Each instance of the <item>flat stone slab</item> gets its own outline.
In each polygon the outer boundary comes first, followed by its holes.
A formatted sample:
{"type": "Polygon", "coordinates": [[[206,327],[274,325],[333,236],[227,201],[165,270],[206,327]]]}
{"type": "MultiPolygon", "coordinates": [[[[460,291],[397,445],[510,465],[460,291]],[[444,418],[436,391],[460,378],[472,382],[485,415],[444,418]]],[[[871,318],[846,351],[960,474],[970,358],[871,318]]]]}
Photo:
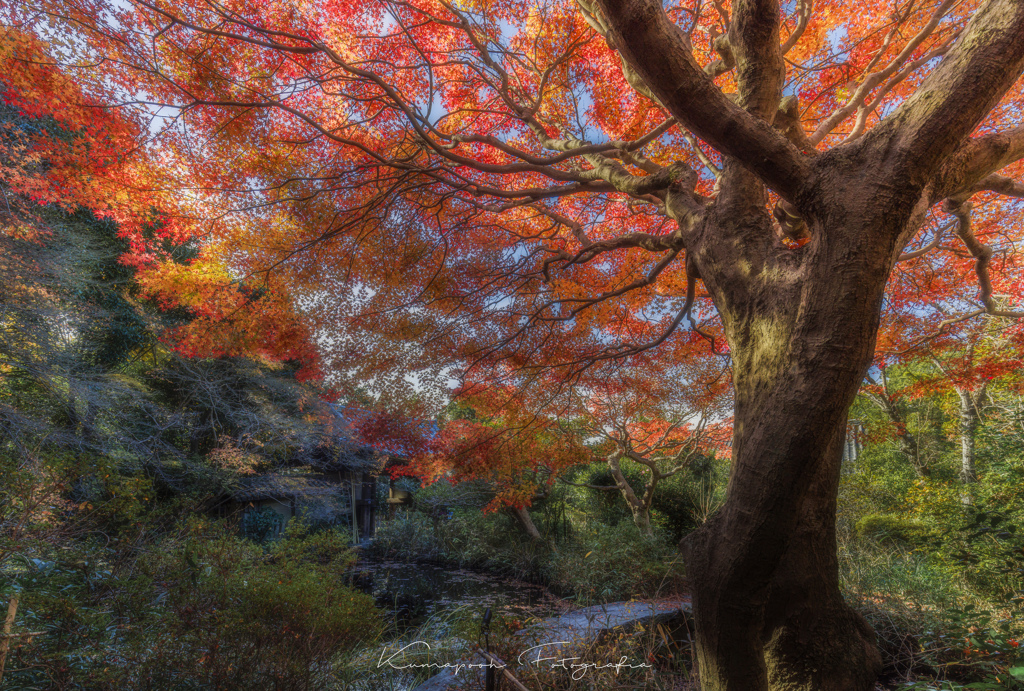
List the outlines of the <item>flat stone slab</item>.
{"type": "Polygon", "coordinates": [[[536,623],[520,631],[517,635],[538,634],[552,639],[567,637],[591,636],[596,633],[610,629],[629,628],[641,623],[655,623],[690,611],[691,606],[688,599],[667,599],[655,601],[630,601],[597,605],[574,611],[536,623]]]}

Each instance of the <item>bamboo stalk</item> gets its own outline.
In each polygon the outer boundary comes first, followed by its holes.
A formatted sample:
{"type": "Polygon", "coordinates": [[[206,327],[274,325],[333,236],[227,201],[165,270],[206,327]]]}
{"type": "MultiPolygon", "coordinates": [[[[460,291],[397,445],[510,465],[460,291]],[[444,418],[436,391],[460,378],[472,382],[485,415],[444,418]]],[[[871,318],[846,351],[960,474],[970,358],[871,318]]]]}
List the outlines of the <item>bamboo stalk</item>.
{"type": "Polygon", "coordinates": [[[11,637],[11,629],[13,625],[18,607],[19,598],[16,594],[12,596],[9,604],[6,618],[3,627],[3,636],[0,642],[0,685],[2,683],[6,661],[10,645],[11,637]]]}

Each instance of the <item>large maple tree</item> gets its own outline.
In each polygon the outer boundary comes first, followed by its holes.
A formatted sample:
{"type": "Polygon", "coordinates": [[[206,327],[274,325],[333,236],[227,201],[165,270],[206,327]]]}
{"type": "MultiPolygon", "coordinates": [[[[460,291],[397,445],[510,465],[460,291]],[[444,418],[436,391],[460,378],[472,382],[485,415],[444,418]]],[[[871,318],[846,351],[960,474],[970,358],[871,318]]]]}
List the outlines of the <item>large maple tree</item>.
{"type": "Polygon", "coordinates": [[[257,280],[287,280],[321,330],[323,346],[354,368],[357,357],[382,379],[425,362],[437,373],[450,363],[496,384],[549,385],[549,372],[574,381],[596,364],[652,352],[672,360],[696,337],[731,357],[735,402],[732,472],[724,508],[681,545],[693,588],[701,682],[705,689],[872,689],[879,661],[872,632],[839,593],[835,545],[836,492],[848,408],[871,362],[890,277],[926,264],[915,258],[953,246],[972,270],[947,286],[958,297],[936,328],[955,320],[1019,317],[1013,239],[1023,145],[1021,72],[1024,68],[1024,3],[1019,0],[935,0],[869,4],[844,0],[682,0],[369,0],[362,2],[106,0],[46,0],[8,5],[6,21],[43,35],[90,95],[149,119],[139,131],[166,150],[168,163],[153,183],[175,194],[235,268],[257,280]],[[329,338],[331,326],[341,323],[362,339],[329,338]]]}

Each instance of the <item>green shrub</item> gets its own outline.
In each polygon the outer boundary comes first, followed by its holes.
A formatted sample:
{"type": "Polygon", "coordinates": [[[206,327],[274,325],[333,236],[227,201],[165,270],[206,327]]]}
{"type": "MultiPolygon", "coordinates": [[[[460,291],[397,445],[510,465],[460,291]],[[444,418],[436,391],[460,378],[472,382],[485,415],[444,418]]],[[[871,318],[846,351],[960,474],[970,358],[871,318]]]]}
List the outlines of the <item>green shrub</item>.
{"type": "Polygon", "coordinates": [[[920,520],[895,515],[871,514],[860,519],[856,524],[856,532],[859,537],[875,540],[879,542],[890,542],[908,545],[917,545],[922,543],[931,535],[928,525],[920,520]]]}
{"type": "Polygon", "coordinates": [[[369,548],[371,552],[384,556],[402,556],[409,559],[422,558],[440,558],[441,554],[433,523],[429,517],[419,511],[402,510],[397,512],[393,518],[379,522],[372,542],[369,548]]]}
{"type": "Polygon", "coordinates": [[[516,577],[545,581],[555,590],[588,602],[606,602],[668,592],[681,585],[682,569],[678,551],[665,531],[656,530],[654,537],[644,539],[631,521],[622,521],[613,527],[592,521],[588,529],[575,531],[571,539],[558,542],[538,542],[521,535],[509,517],[499,513],[484,514],[477,510],[468,510],[437,520],[417,511],[399,512],[393,519],[381,523],[370,549],[383,556],[440,561],[456,565],[482,568],[516,577]]]}
{"type": "Polygon", "coordinates": [[[858,598],[890,598],[919,607],[940,608],[948,607],[966,595],[966,585],[962,576],[951,573],[939,555],[925,550],[908,551],[888,543],[869,541],[841,541],[839,545],[839,560],[841,584],[844,592],[858,598]]]}
{"type": "Polygon", "coordinates": [[[333,654],[355,646],[361,638],[375,635],[375,625],[380,619],[371,598],[344,585],[343,573],[353,560],[344,535],[330,530],[308,535],[300,521],[289,525],[286,538],[272,545],[268,553],[242,539],[221,535],[205,541],[191,541],[168,557],[156,558],[149,566],[166,584],[168,613],[163,622],[169,635],[161,636],[139,666],[139,680],[149,686],[169,687],[182,682],[224,688],[310,689],[321,683],[333,654]]]}
{"type": "Polygon", "coordinates": [[[240,523],[240,531],[243,536],[256,542],[262,543],[277,535],[283,523],[283,516],[269,507],[259,507],[246,510],[243,514],[240,523]]]}
{"type": "Polygon", "coordinates": [[[678,551],[660,532],[651,537],[643,537],[632,523],[621,522],[617,525],[578,536],[578,540],[552,554],[546,570],[553,585],[560,590],[571,592],[582,602],[593,603],[670,594],[671,590],[680,585],[683,573],[678,551]]]}
{"type": "Polygon", "coordinates": [[[1016,615],[1024,605],[1024,597],[1013,597],[990,609],[971,605],[954,607],[942,612],[942,625],[932,628],[921,640],[923,655],[937,678],[916,683],[908,687],[922,691],[936,689],[955,691],[963,689],[983,689],[991,691],[1024,691],[1024,652],[1020,643],[1024,638],[1024,625],[1016,615]]]}
{"type": "MultiPolygon", "coordinates": [[[[94,548],[91,555],[75,552],[58,561],[41,563],[17,577],[22,599],[16,624],[19,630],[43,631],[44,635],[13,651],[4,683],[4,689],[69,688],[112,689],[129,688],[190,689],[228,688],[298,690],[323,688],[334,673],[339,655],[366,640],[376,640],[383,619],[369,596],[345,586],[345,573],[354,558],[344,533],[325,530],[310,535],[301,521],[290,522],[285,538],[265,548],[232,534],[228,526],[193,519],[184,534],[173,535],[118,565],[107,561],[116,554],[94,548]]],[[[0,600],[6,602],[13,589],[0,587],[0,600]]]]}

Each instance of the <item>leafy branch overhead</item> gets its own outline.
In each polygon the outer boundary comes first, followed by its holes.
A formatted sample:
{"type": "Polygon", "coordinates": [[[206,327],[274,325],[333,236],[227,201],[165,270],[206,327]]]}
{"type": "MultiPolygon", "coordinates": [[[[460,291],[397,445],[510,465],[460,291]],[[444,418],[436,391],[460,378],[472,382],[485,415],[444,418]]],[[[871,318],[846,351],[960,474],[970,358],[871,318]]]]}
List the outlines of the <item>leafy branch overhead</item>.
{"type": "MultiPolygon", "coordinates": [[[[973,20],[962,4],[948,1],[883,10],[844,9],[843,3],[796,3],[787,14],[771,3],[667,6],[651,2],[480,4],[385,2],[308,10],[285,4],[241,3],[186,6],[146,2],[108,8],[85,2],[55,2],[42,10],[58,27],[70,21],[90,44],[56,43],[55,57],[69,62],[103,54],[111,79],[79,69],[90,98],[118,101],[182,164],[148,174],[150,189],[186,191],[176,222],[197,224],[252,275],[283,274],[304,292],[327,291],[332,303],[316,313],[317,326],[328,331],[341,318],[377,332],[400,329],[469,363],[559,364],[575,370],[596,359],[625,356],[681,338],[681,326],[708,334],[724,301],[696,286],[709,270],[738,281],[748,264],[780,289],[799,290],[811,252],[792,249],[813,234],[816,187],[837,164],[891,150],[883,165],[862,173],[874,185],[912,179],[910,226],[874,243],[906,242],[913,233],[927,246],[940,229],[942,201],[972,194],[1014,194],[1012,173],[1024,150],[1023,130],[986,121],[981,131],[966,139],[1014,82],[1021,22],[1014,3],[987,3],[973,20]],[[730,195],[745,194],[762,181],[776,210],[774,226],[711,232],[720,213],[734,214],[730,195]],[[325,257],[343,258],[343,273],[326,276],[325,257]],[[371,298],[355,296],[362,286],[374,286],[371,298]]],[[[25,26],[37,15],[13,7],[8,21],[25,26]]],[[[984,287],[989,264],[971,246],[984,287]]],[[[855,250],[837,236],[828,246],[855,250]]],[[[975,311],[996,309],[983,297],[975,311]]]]}

